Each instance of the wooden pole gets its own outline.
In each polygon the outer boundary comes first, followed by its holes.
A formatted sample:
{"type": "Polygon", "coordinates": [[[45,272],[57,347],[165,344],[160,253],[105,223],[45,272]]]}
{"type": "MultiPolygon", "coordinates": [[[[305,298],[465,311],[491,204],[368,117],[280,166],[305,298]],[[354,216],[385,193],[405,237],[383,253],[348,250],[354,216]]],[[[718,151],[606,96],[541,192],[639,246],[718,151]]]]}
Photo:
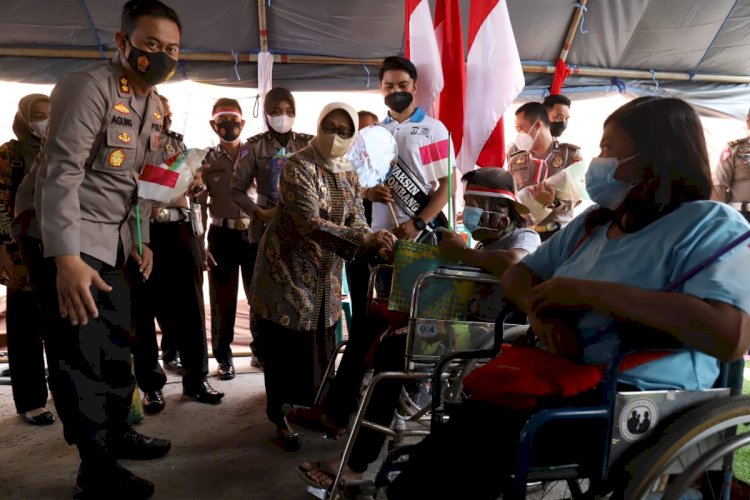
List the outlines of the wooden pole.
{"type": "Polygon", "coordinates": [[[569,53],[570,48],[577,32],[580,21],[583,16],[583,11],[588,0],[579,0],[580,7],[576,8],[575,9],[573,18],[569,26],[568,31],[561,50],[559,57],[563,62],[565,62],[569,53]]]}
{"type": "Polygon", "coordinates": [[[258,0],[258,19],[259,25],[260,47],[261,52],[268,52],[269,47],[268,43],[268,39],[267,22],[265,0],[258,0]]]}
{"type": "MultiPolygon", "coordinates": [[[[750,84],[750,75],[697,74],[692,76],[688,73],[658,71],[653,74],[645,70],[599,68],[594,67],[576,67],[571,70],[572,75],[604,77],[615,77],[627,79],[650,79],[666,80],[750,84]]],[[[44,58],[100,59],[101,55],[97,49],[59,49],[37,48],[20,48],[0,47],[0,56],[44,58]]],[[[378,66],[382,65],[383,58],[368,58],[364,59],[327,56],[297,55],[284,55],[274,54],[274,63],[285,64],[318,64],[363,65],[378,66]]],[[[229,52],[194,52],[182,51],[179,59],[189,61],[220,62],[235,62],[234,56],[229,52]]],[[[523,72],[530,73],[554,74],[556,66],[523,64],[523,72]]],[[[252,63],[257,62],[257,54],[239,54],[239,62],[252,63]]],[[[110,49],[104,52],[110,58],[115,52],[110,49]]]]}

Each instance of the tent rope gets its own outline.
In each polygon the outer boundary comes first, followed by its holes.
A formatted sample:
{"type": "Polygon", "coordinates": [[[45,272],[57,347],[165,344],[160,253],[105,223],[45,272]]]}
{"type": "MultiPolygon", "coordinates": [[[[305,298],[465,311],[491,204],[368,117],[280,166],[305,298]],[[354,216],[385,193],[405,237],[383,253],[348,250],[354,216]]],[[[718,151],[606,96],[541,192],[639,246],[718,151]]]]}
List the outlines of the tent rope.
{"type": "Polygon", "coordinates": [[[231,53],[234,59],[234,70],[236,77],[238,81],[241,81],[241,79],[238,68],[239,62],[238,54],[236,50],[231,50],[231,53]]]}
{"type": "Polygon", "coordinates": [[[370,78],[371,77],[371,73],[369,69],[366,64],[362,64],[367,76],[366,87],[367,88],[371,87],[370,86],[371,81],[370,78]]]}
{"type": "Polygon", "coordinates": [[[650,69],[649,72],[651,73],[652,79],[655,85],[655,90],[657,90],[658,92],[659,87],[659,83],[657,79],[656,78],[656,72],[654,69],[650,69]]]}
{"type": "Polygon", "coordinates": [[[105,48],[99,35],[97,29],[91,16],[85,0],[80,0],[81,6],[87,20],[90,28],[96,40],[99,52],[102,59],[107,59],[105,48]]]}
{"type": "Polygon", "coordinates": [[[584,29],[584,13],[588,10],[586,6],[581,3],[577,2],[574,2],[574,7],[581,10],[581,15],[580,30],[581,34],[586,34],[590,31],[584,29]]]}
{"type": "Polygon", "coordinates": [[[616,77],[612,77],[611,81],[613,85],[617,87],[619,93],[624,93],[626,90],[626,84],[620,79],[616,77]]]}

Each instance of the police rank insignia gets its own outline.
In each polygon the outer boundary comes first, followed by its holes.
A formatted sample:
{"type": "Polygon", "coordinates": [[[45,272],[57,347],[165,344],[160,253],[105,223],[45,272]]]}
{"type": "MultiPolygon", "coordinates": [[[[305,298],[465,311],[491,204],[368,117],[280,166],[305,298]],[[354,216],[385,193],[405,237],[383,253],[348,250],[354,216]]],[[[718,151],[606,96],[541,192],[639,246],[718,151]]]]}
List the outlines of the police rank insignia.
{"type": "Polygon", "coordinates": [[[130,89],[129,82],[126,77],[123,76],[119,78],[120,91],[124,93],[129,93],[130,89]]]}
{"type": "Polygon", "coordinates": [[[161,120],[162,116],[161,115],[158,111],[155,111],[153,114],[153,118],[158,121],[161,120]]]}
{"type": "Polygon", "coordinates": [[[124,143],[129,144],[132,140],[130,135],[123,131],[119,133],[117,137],[119,141],[123,142],[124,143]]]}
{"type": "Polygon", "coordinates": [[[563,162],[563,158],[560,156],[556,156],[552,161],[552,166],[555,168],[559,168],[562,166],[563,162]]]}
{"type": "Polygon", "coordinates": [[[521,164],[525,163],[526,159],[522,157],[524,156],[523,155],[519,155],[516,159],[515,163],[517,164],[521,164]]]}
{"type": "Polygon", "coordinates": [[[164,149],[170,154],[174,154],[177,152],[171,144],[166,144],[164,149]]]}
{"type": "Polygon", "coordinates": [[[120,113],[128,115],[130,112],[129,108],[122,103],[118,103],[114,106],[114,110],[118,111],[120,113]]]}
{"type": "Polygon", "coordinates": [[[124,162],[126,157],[124,153],[120,148],[110,153],[108,161],[109,165],[117,168],[121,167],[124,162]]]}

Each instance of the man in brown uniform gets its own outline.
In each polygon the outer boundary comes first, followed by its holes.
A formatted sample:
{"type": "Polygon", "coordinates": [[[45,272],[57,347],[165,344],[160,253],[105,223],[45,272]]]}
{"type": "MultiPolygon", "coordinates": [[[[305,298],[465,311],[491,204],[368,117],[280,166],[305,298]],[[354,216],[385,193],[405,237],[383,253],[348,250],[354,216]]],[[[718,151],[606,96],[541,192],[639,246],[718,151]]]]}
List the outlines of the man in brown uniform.
{"type": "MultiPolygon", "coordinates": [[[[218,404],[224,394],[213,389],[206,380],[208,362],[203,289],[202,232],[195,231],[191,218],[201,215],[191,212],[187,194],[165,203],[141,199],[141,214],[148,214],[142,218],[141,231],[144,242],[148,244],[154,256],[153,270],[148,281],[135,280],[132,290],[133,328],[135,332],[135,371],[138,385],[144,392],[144,410],[148,413],[159,413],[166,405],[162,391],[167,379],[159,363],[154,319],[158,319],[163,335],[163,342],[170,344],[182,354],[183,394],[202,403],[218,404]]],[[[185,149],[182,136],[166,128],[171,114],[167,100],[160,95],[164,109],[164,124],[159,149],[147,153],[145,163],[159,165],[185,149]]]]}
{"type": "MultiPolygon", "coordinates": [[[[296,115],[295,102],[291,92],[284,88],[278,87],[270,90],[266,95],[264,101],[264,117],[269,131],[250,137],[245,146],[249,151],[247,161],[240,162],[234,172],[231,185],[232,201],[243,213],[252,220],[249,232],[249,261],[254,265],[262,235],[275,210],[278,200],[279,179],[285,159],[293,153],[307,146],[313,136],[292,131],[294,120],[296,115]]],[[[234,333],[233,329],[218,329],[217,335],[212,337],[214,354],[220,364],[219,371],[220,378],[229,378],[233,372],[231,345],[234,333]]],[[[253,366],[260,367],[258,352],[253,341],[253,366]]],[[[243,272],[243,282],[246,287],[251,283],[253,271],[251,266],[249,275],[243,272]]]]}
{"type": "MultiPolygon", "coordinates": [[[[750,136],[727,143],[727,148],[721,153],[720,160],[714,172],[714,186],[712,198],[719,201],[728,203],[738,210],[750,221],[750,136]]],[[[750,109],[747,116],[747,127],[750,132],[750,109]]]]}
{"type": "MultiPolygon", "coordinates": [[[[240,271],[246,296],[249,297],[254,261],[249,239],[250,219],[234,204],[231,186],[235,170],[252,170],[253,158],[248,144],[241,144],[240,135],[245,123],[239,103],[235,99],[221,98],[214,104],[210,125],[220,139],[220,145],[210,150],[204,161],[205,166],[202,177],[208,196],[208,211],[210,215],[206,261],[208,269],[211,321],[211,330],[213,353],[219,365],[217,375],[224,380],[234,379],[235,373],[229,348],[234,332],[240,271]]],[[[256,209],[257,216],[261,209],[256,209]]]]}
{"type": "Polygon", "coordinates": [[[572,164],[582,160],[580,150],[577,146],[553,140],[550,131],[550,124],[547,112],[541,103],[531,102],[523,105],[516,111],[515,124],[518,135],[514,144],[508,149],[506,157],[506,166],[514,177],[519,191],[528,186],[534,186],[534,198],[540,203],[552,209],[552,213],[533,228],[540,233],[543,242],[573,219],[574,202],[556,199],[554,189],[545,185],[544,180],[550,176],[558,173],[572,164]]]}
{"type": "MultiPolygon", "coordinates": [[[[43,314],[51,326],[46,329],[49,359],[50,385],[68,444],[76,444],[82,459],[74,498],[107,498],[116,495],[134,499],[150,498],[154,490],[153,483],[134,475],[117,464],[118,458],[149,459],[164,455],[170,449],[170,441],[145,437],[128,426],[127,417],[134,385],[130,361],[130,279],[124,262],[135,246],[128,223],[136,198],[136,176],[148,150],[158,149],[164,109],[152,87],[172,74],[178,58],[181,28],[176,12],[157,0],[132,0],[123,7],[121,29],[115,35],[117,52],[111,61],[98,63],[63,77],[53,90],[47,139],[40,154],[35,200],[40,223],[45,259],[41,285],[43,314]]],[[[139,269],[145,279],[150,274],[150,251],[144,247],[139,269]]]]}

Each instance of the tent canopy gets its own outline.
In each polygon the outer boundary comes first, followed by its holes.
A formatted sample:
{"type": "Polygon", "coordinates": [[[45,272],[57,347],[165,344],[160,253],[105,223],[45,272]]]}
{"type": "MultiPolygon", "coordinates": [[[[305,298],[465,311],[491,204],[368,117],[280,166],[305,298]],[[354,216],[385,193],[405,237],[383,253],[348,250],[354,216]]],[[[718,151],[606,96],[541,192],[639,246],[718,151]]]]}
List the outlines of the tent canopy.
{"type": "MultiPolygon", "coordinates": [[[[294,90],[376,90],[379,59],[403,52],[404,0],[227,0],[208,2],[201,0],[166,0],[180,15],[183,25],[180,68],[175,78],[216,84],[249,87],[257,87],[257,54],[264,45],[274,56],[273,83],[294,90]]],[[[566,61],[575,71],[565,82],[564,94],[618,90],[635,94],[654,93],[680,96],[699,106],[744,119],[750,98],[750,0],[592,0],[587,3],[566,61]]],[[[52,83],[65,73],[105,56],[114,48],[113,35],[117,30],[123,0],[64,0],[48,1],[4,0],[0,24],[0,79],[35,83],[52,83]]],[[[575,1],[541,0],[506,0],[527,81],[523,97],[536,98],[548,92],[554,67],[577,9],[575,1]]],[[[465,37],[468,30],[470,0],[461,0],[465,37]]]]}

